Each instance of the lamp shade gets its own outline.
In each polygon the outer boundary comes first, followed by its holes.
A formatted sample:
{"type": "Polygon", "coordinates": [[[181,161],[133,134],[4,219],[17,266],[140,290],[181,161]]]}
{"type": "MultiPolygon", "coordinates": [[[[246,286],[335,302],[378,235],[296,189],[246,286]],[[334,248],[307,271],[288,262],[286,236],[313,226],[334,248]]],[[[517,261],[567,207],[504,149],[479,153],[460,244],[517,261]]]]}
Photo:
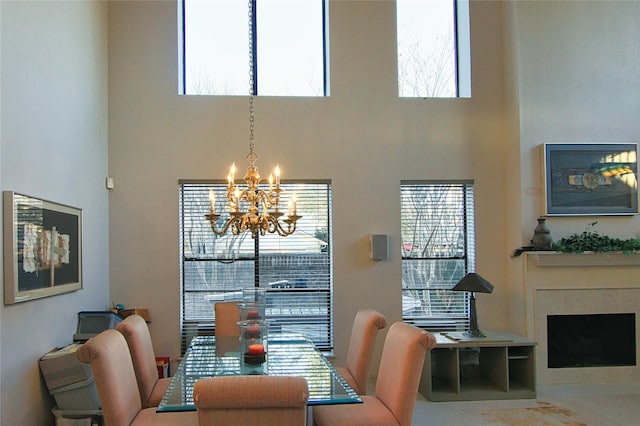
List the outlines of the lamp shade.
{"type": "Polygon", "coordinates": [[[466,291],[480,293],[492,293],[494,286],[485,279],[476,273],[468,273],[451,289],[454,291],[466,291]]]}

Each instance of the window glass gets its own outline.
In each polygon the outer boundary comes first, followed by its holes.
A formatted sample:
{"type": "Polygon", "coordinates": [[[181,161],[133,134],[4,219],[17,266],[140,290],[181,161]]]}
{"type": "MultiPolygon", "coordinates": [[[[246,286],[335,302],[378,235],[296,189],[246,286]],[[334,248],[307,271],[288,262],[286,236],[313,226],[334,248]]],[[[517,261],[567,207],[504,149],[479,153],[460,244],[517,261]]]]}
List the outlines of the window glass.
{"type": "Polygon", "coordinates": [[[398,89],[400,97],[447,97],[468,96],[470,75],[469,62],[469,54],[467,0],[397,0],[398,89]]]}
{"type": "Polygon", "coordinates": [[[443,183],[403,182],[401,188],[402,282],[403,320],[433,331],[462,331],[469,327],[468,292],[454,292],[450,290],[469,272],[474,270],[475,258],[473,200],[473,187],[471,183],[443,183]]]}
{"type": "MultiPolygon", "coordinates": [[[[325,91],[324,40],[324,24],[325,0],[258,0],[253,2],[255,17],[253,30],[254,76],[258,95],[295,96],[324,96],[325,91]]],[[[183,63],[184,93],[191,95],[248,95],[250,82],[249,71],[249,2],[242,0],[183,0],[183,63]]]]}
{"type": "Polygon", "coordinates": [[[249,58],[248,33],[248,2],[233,0],[184,0],[184,61],[185,93],[207,95],[235,95],[248,94],[249,84],[248,62],[249,58]]]}
{"type": "Polygon", "coordinates": [[[301,0],[261,0],[258,4],[258,94],[263,95],[311,96],[323,96],[324,81],[323,48],[322,1],[301,0]]]}

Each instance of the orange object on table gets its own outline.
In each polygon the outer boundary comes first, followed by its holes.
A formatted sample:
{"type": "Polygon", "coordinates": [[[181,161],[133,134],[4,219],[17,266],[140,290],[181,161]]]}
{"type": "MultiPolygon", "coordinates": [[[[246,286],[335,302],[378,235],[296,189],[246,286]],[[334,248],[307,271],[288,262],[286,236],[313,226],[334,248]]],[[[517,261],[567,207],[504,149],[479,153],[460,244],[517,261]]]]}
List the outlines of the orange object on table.
{"type": "Polygon", "coordinates": [[[260,355],[264,355],[265,353],[264,346],[261,344],[252,344],[248,346],[248,354],[254,356],[260,355]]]}

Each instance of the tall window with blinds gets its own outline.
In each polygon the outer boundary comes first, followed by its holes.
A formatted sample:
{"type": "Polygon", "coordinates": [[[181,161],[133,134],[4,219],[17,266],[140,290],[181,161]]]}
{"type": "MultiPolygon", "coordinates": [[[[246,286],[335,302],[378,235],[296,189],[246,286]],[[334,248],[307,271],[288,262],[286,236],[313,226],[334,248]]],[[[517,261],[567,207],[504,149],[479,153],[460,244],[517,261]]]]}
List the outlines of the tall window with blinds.
{"type": "MultiPolygon", "coordinates": [[[[183,181],[180,185],[181,318],[182,350],[185,350],[193,336],[215,333],[214,303],[220,301],[239,300],[244,287],[258,287],[267,288],[267,301],[266,314],[271,330],[304,333],[322,350],[331,350],[333,346],[332,321],[331,196],[331,187],[329,181],[282,182],[283,194],[296,194],[298,214],[302,215],[295,233],[286,237],[269,234],[252,239],[250,232],[232,236],[230,231],[222,236],[215,235],[205,217],[210,208],[208,191],[213,190],[220,203],[226,200],[227,183],[222,181],[204,183],[183,181]]],[[[216,210],[225,211],[222,205],[216,210]]]]}
{"type": "Polygon", "coordinates": [[[437,182],[401,181],[402,282],[403,320],[432,331],[453,331],[467,329],[469,322],[468,293],[450,291],[468,272],[474,272],[475,266],[474,213],[473,182],[437,182]]]}

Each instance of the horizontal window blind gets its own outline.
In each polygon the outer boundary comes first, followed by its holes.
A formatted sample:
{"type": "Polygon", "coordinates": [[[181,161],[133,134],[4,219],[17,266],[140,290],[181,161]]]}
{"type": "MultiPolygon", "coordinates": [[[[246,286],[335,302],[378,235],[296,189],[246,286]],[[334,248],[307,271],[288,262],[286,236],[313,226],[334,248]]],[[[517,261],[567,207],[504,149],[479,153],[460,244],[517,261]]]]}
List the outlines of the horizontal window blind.
{"type": "Polygon", "coordinates": [[[471,182],[425,182],[403,181],[401,185],[401,197],[403,320],[432,331],[453,331],[467,329],[469,322],[468,293],[451,291],[458,281],[475,268],[474,215],[473,186],[471,182]]]}
{"type": "Polygon", "coordinates": [[[250,234],[215,236],[205,216],[210,210],[209,191],[214,190],[216,197],[216,211],[223,216],[218,222],[219,226],[228,218],[226,202],[226,182],[180,182],[181,310],[182,350],[185,350],[193,336],[215,334],[214,304],[218,301],[240,300],[243,288],[260,286],[267,289],[267,316],[271,323],[273,331],[302,332],[314,341],[319,348],[330,351],[333,347],[332,326],[332,270],[330,238],[331,198],[330,181],[282,182],[283,205],[287,206],[289,199],[295,195],[298,214],[302,216],[294,234],[284,237],[274,234],[269,234],[253,239],[250,234]]]}

